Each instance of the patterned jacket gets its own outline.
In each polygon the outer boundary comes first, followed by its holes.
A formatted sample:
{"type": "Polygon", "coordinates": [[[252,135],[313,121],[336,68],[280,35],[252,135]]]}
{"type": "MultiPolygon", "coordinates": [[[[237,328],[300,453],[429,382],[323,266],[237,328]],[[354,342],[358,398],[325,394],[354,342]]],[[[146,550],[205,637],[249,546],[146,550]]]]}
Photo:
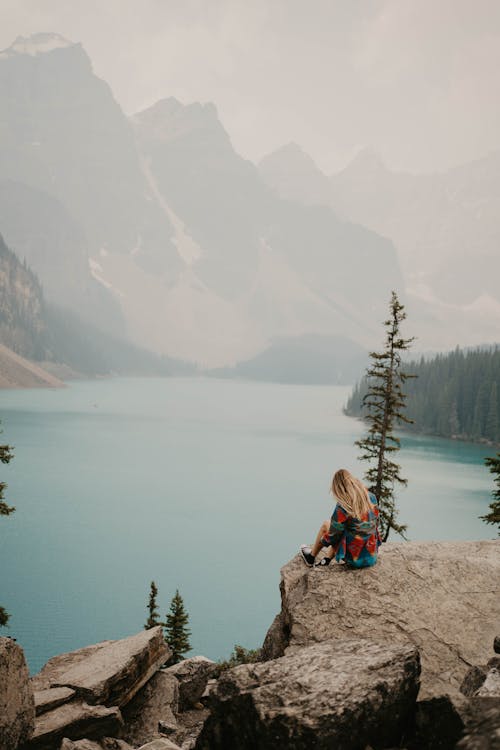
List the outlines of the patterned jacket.
{"type": "Polygon", "coordinates": [[[374,494],[369,493],[372,508],[359,519],[350,517],[342,506],[338,502],[332,515],[329,532],[322,539],[323,546],[333,546],[335,557],[338,562],[342,560],[351,567],[359,568],[373,566],[377,560],[377,552],[381,542],[378,526],[379,510],[377,500],[374,494]]]}

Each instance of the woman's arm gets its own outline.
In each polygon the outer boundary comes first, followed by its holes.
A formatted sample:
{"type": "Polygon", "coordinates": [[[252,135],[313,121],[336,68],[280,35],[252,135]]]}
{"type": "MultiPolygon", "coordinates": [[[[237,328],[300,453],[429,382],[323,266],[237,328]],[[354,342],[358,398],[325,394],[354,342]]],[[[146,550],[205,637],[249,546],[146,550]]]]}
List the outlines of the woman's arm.
{"type": "Polygon", "coordinates": [[[325,546],[332,546],[336,552],[336,550],[341,539],[345,531],[348,516],[344,509],[337,503],[331,518],[329,533],[324,537],[323,544],[325,546]]]}

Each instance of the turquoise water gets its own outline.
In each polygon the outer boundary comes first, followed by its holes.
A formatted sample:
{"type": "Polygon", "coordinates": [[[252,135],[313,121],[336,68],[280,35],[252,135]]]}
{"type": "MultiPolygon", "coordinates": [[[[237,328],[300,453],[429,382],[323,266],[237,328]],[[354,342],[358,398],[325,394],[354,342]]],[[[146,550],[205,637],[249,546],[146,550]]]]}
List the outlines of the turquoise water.
{"type": "MultiPolygon", "coordinates": [[[[1,391],[0,409],[5,441],[15,445],[15,459],[0,475],[8,481],[7,500],[18,508],[12,517],[0,519],[0,601],[11,613],[10,633],[23,645],[32,671],[36,671],[50,656],[101,640],[119,638],[139,631],[145,621],[150,580],[157,581],[162,616],[178,587],[189,611],[193,651],[214,658],[226,657],[236,642],[248,647],[259,646],[279,606],[279,569],[332,511],[328,489],[333,470],[344,466],[361,475],[353,442],[363,431],[362,424],[341,414],[349,387],[297,386],[182,378],[176,379],[117,379],[77,382],[62,390],[1,391]]],[[[399,494],[400,519],[408,524],[410,539],[494,539],[495,530],[477,519],[488,507],[493,481],[481,461],[492,449],[440,439],[406,436],[399,457],[410,486],[399,494]]]]}

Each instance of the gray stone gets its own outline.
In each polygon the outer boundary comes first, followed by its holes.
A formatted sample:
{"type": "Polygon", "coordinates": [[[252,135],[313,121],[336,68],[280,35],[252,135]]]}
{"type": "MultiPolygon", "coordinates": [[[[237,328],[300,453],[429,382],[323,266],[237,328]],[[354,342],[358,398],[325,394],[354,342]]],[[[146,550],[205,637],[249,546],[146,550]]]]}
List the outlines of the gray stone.
{"type": "Polygon", "coordinates": [[[422,677],[421,700],[445,694],[457,694],[469,664],[485,664],[490,656],[490,645],[497,631],[500,618],[500,540],[476,542],[418,542],[385,544],[381,549],[378,563],[372,568],[353,570],[335,564],[323,569],[308,569],[298,555],[281,570],[282,603],[279,633],[266,639],[265,650],[275,656],[285,647],[286,654],[295,648],[332,638],[359,637],[386,640],[391,643],[411,642],[419,648],[422,661],[422,677]]]}
{"type": "Polygon", "coordinates": [[[158,727],[160,720],[172,724],[176,723],[175,713],[178,709],[179,683],[173,675],[160,669],[122,710],[125,727],[122,734],[125,740],[136,746],[151,741],[158,732],[158,727]]]}
{"type": "Polygon", "coordinates": [[[139,750],[180,750],[179,746],[175,744],[170,740],[166,738],[157,738],[140,747],[139,750]]]}
{"type": "Polygon", "coordinates": [[[74,741],[64,737],[59,750],[134,750],[131,746],[123,740],[114,738],[105,737],[98,741],[95,741],[87,739],[76,740],[74,741]]]}
{"type": "Polygon", "coordinates": [[[109,640],[95,644],[67,653],[57,655],[51,658],[38,673],[31,678],[32,687],[35,692],[51,688],[56,683],[61,681],[65,673],[79,663],[84,661],[114,642],[109,640]]]}
{"type": "Polygon", "coordinates": [[[488,661],[486,665],[487,670],[494,668],[498,669],[500,672],[500,656],[495,656],[488,660],[488,661]]]}
{"type": "Polygon", "coordinates": [[[34,692],[35,710],[37,716],[61,705],[72,699],[76,695],[75,691],[70,688],[49,688],[34,692]]]}
{"type": "Polygon", "coordinates": [[[495,653],[500,654],[500,637],[498,634],[496,637],[495,635],[493,646],[495,653]]]}
{"type": "Polygon", "coordinates": [[[475,694],[476,696],[481,697],[496,698],[500,699],[500,673],[495,667],[487,672],[485,681],[475,694]]]}
{"type": "Polygon", "coordinates": [[[35,710],[33,692],[23,650],[15,641],[6,637],[0,637],[0,750],[13,750],[29,739],[34,730],[35,722],[35,710]]]}
{"type": "Polygon", "coordinates": [[[203,706],[207,706],[210,702],[210,698],[212,694],[217,688],[217,679],[209,679],[202,695],[200,701],[203,706]]]}
{"type": "Polygon", "coordinates": [[[199,702],[205,690],[208,681],[211,676],[215,674],[217,667],[216,663],[202,656],[197,656],[184,660],[162,671],[174,676],[179,682],[179,711],[187,710],[199,702]]]}
{"type": "Polygon", "coordinates": [[[182,712],[177,717],[178,721],[176,731],[170,738],[184,750],[193,748],[207,718],[209,714],[208,709],[195,709],[182,712]]]}
{"type": "Polygon", "coordinates": [[[399,645],[356,639],[346,639],[321,643],[300,649],[276,660],[239,666],[223,673],[211,703],[211,712],[196,743],[197,750],[274,750],[279,747],[301,750],[315,750],[364,748],[368,744],[378,747],[398,746],[402,733],[412,716],[419,685],[419,658],[417,649],[409,643],[399,645]]]}
{"type": "Polygon", "coordinates": [[[434,750],[453,750],[457,741],[461,738],[464,727],[464,723],[459,713],[448,696],[442,696],[423,701],[418,701],[416,706],[414,735],[409,743],[414,748],[434,750]]]}
{"type": "Polygon", "coordinates": [[[107,736],[119,735],[123,724],[121,713],[118,707],[92,706],[80,701],[73,701],[62,705],[37,717],[35,725],[35,730],[29,743],[29,748],[51,749],[58,748],[63,739],[78,740],[85,738],[91,740],[107,736]]]}
{"type": "Polygon", "coordinates": [[[470,717],[464,732],[464,737],[460,740],[456,746],[456,750],[500,750],[500,702],[496,704],[489,703],[488,699],[480,698],[472,698],[471,703],[470,717]]]}
{"type": "Polygon", "coordinates": [[[178,728],[177,721],[173,722],[174,721],[166,721],[160,720],[158,723],[158,732],[161,734],[170,735],[175,734],[178,728]]]}
{"type": "Polygon", "coordinates": [[[460,692],[464,695],[469,697],[474,695],[478,689],[482,686],[486,678],[486,670],[477,666],[473,666],[468,669],[460,686],[460,692]]]}
{"type": "Polygon", "coordinates": [[[103,704],[109,706],[122,706],[128,702],[152,676],[171,654],[164,640],[161,625],[125,639],[107,642],[83,649],[51,659],[33,680],[35,689],[51,687],[69,687],[76,691],[77,695],[89,704],[103,704]]]}

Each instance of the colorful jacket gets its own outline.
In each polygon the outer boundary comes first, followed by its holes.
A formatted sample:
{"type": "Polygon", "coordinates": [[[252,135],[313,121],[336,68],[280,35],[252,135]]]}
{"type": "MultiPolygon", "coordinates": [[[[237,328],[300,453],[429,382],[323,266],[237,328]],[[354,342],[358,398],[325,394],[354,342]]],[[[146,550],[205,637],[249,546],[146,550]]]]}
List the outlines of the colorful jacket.
{"type": "Polygon", "coordinates": [[[323,547],[332,546],[335,552],[335,557],[338,562],[342,560],[351,567],[359,568],[373,566],[377,560],[377,552],[381,542],[378,526],[379,509],[376,496],[369,492],[372,508],[360,519],[350,517],[342,506],[338,502],[332,515],[329,532],[322,539],[323,547]]]}

